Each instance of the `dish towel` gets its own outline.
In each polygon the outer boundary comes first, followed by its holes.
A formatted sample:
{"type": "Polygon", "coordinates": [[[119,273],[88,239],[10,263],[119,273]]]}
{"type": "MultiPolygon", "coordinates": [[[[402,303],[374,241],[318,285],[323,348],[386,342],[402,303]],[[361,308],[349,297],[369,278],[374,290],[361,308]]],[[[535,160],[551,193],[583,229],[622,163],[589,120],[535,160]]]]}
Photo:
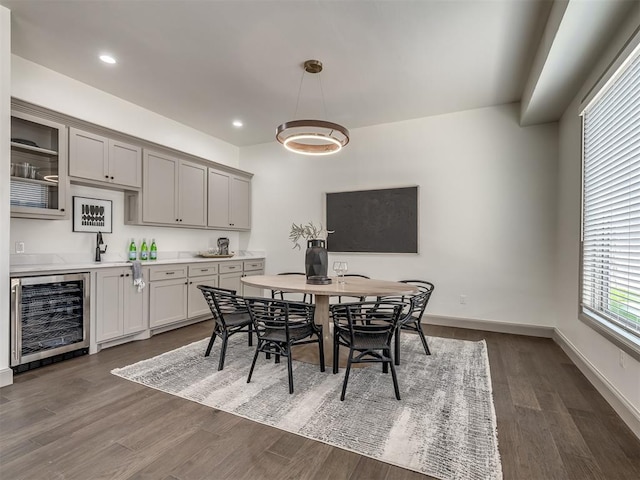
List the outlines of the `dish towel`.
{"type": "Polygon", "coordinates": [[[141,262],[139,261],[132,261],[133,283],[134,286],[137,286],[138,292],[140,292],[145,288],[146,284],[143,278],[141,262]]]}

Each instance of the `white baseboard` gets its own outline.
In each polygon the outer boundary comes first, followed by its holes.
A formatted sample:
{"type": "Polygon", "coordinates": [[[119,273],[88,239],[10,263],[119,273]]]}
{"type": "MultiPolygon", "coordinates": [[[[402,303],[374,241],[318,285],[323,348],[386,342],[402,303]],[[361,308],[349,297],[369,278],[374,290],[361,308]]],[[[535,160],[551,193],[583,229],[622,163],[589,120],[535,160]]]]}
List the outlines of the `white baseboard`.
{"type": "Polygon", "coordinates": [[[618,414],[637,437],[640,439],[640,411],[633,406],[598,370],[586,357],[580,353],[572,343],[568,340],[566,336],[556,329],[554,334],[553,339],[563,350],[578,368],[618,414]]]}
{"type": "Polygon", "coordinates": [[[5,369],[0,369],[0,387],[8,386],[9,385],[13,384],[13,370],[10,368],[3,368],[5,369]]]}
{"type": "Polygon", "coordinates": [[[640,439],[640,413],[597,369],[585,356],[581,354],[573,344],[555,327],[517,324],[493,321],[433,315],[425,314],[422,319],[422,323],[426,325],[436,325],[477,330],[482,330],[499,333],[505,333],[541,337],[553,339],[569,357],[578,368],[618,414],[635,435],[640,439]]]}
{"type": "Polygon", "coordinates": [[[499,333],[505,333],[548,338],[552,338],[555,328],[550,326],[534,325],[527,325],[487,320],[472,319],[447,316],[440,316],[424,314],[421,323],[428,325],[430,324],[435,325],[476,330],[484,330],[499,333]]]}

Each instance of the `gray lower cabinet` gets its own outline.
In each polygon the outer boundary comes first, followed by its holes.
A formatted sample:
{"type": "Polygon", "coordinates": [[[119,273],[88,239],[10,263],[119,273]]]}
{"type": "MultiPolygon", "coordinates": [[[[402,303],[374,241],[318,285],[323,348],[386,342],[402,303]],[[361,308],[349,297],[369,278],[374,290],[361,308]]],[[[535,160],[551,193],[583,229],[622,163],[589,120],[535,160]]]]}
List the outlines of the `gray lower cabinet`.
{"type": "Polygon", "coordinates": [[[150,317],[150,327],[154,328],[182,321],[187,318],[188,285],[187,276],[187,266],[183,265],[179,266],[169,266],[153,266],[150,270],[150,280],[149,284],[150,298],[150,305],[149,309],[150,317]]]}
{"type": "MultiPolygon", "coordinates": [[[[144,289],[140,292],[133,284],[131,268],[124,267],[122,268],[110,268],[101,270],[96,273],[97,287],[96,310],[96,339],[97,343],[108,341],[134,334],[143,331],[148,328],[148,289],[144,289]]],[[[148,279],[148,269],[143,269],[144,276],[148,279]]]]}
{"type": "MultiPolygon", "coordinates": [[[[264,260],[254,260],[250,261],[243,261],[243,276],[260,275],[264,275],[264,260]]],[[[243,296],[248,297],[260,297],[264,296],[264,290],[261,288],[243,284],[242,292],[243,296]]]]}
{"type": "Polygon", "coordinates": [[[199,264],[189,265],[188,270],[189,283],[188,288],[188,318],[194,318],[205,315],[212,315],[210,308],[202,292],[197,286],[204,285],[214,287],[218,287],[218,263],[206,264],[199,264]]]}
{"type": "Polygon", "coordinates": [[[242,285],[241,278],[245,275],[253,275],[264,274],[264,259],[248,261],[200,262],[191,264],[171,265],[156,265],[150,266],[149,280],[149,323],[151,330],[199,318],[206,319],[212,316],[211,310],[198,286],[203,285],[228,289],[236,291],[239,295],[262,296],[262,290],[242,285]]]}
{"type": "Polygon", "coordinates": [[[219,266],[219,287],[235,291],[237,294],[242,295],[242,287],[241,278],[243,274],[243,261],[235,261],[233,262],[222,262],[219,266]]]}

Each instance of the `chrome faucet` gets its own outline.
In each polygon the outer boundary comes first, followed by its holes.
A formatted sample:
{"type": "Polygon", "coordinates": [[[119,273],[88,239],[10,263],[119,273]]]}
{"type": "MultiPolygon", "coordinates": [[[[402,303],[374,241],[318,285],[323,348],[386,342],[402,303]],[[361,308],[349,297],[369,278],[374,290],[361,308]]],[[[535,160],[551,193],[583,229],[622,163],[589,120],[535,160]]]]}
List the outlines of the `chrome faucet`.
{"type": "Polygon", "coordinates": [[[100,263],[101,259],[101,255],[105,253],[106,253],[107,249],[108,246],[104,244],[103,238],[101,232],[98,232],[97,235],[96,243],[95,256],[95,261],[100,263]]]}

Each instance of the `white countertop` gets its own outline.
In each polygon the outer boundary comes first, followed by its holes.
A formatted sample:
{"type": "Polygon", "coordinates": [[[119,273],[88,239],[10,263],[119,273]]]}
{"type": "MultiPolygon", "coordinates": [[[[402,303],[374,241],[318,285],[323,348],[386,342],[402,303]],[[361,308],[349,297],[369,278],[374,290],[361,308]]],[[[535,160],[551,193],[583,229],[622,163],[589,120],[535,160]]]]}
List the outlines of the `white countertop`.
{"type": "MultiPolygon", "coordinates": [[[[92,255],[78,254],[11,254],[10,259],[10,275],[21,274],[45,273],[55,271],[85,271],[103,268],[118,267],[125,267],[132,265],[123,256],[110,254],[103,255],[103,261],[95,262],[92,255]]],[[[159,252],[159,258],[155,260],[142,261],[142,266],[149,266],[165,264],[179,264],[183,263],[239,261],[261,259],[265,258],[264,252],[239,251],[231,258],[208,258],[197,256],[197,252],[159,252]]]]}

